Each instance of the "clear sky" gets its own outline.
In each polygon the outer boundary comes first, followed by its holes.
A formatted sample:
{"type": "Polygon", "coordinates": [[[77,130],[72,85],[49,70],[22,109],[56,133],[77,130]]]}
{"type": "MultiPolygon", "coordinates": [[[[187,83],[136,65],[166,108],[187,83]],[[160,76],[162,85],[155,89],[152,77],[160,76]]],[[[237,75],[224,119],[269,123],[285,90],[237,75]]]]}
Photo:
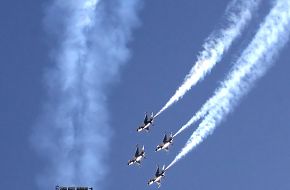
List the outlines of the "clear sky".
{"type": "MultiPolygon", "coordinates": [[[[183,0],[150,0],[142,3],[142,8],[138,12],[139,26],[132,31],[132,39],[127,43],[131,56],[119,70],[115,78],[105,90],[109,124],[112,135],[107,145],[109,149],[101,163],[109,169],[106,178],[102,179],[100,189],[108,190],[119,189],[156,189],[156,185],[147,188],[147,180],[154,175],[156,164],[169,164],[184,145],[197,125],[192,126],[176,138],[169,152],[154,152],[156,145],[160,143],[165,132],[176,132],[203,104],[213,94],[214,90],[224,78],[235,61],[254,35],[257,28],[271,7],[269,1],[262,1],[249,26],[234,43],[230,50],[205,79],[185,95],[183,99],[171,107],[158,117],[150,133],[136,133],[136,129],[142,121],[145,112],[158,111],[173,94],[191,68],[205,40],[213,30],[218,28],[223,19],[223,14],[229,1],[225,0],[220,1],[200,0],[191,1],[183,0]],[[133,156],[136,144],[144,144],[147,156],[141,167],[127,167],[127,161],[133,156]]],[[[290,47],[287,43],[275,61],[274,66],[258,81],[253,89],[242,100],[236,108],[206,140],[168,171],[162,185],[161,189],[194,189],[205,190],[214,189],[255,190],[290,189],[289,173],[290,169],[290,130],[289,125],[290,105],[289,100],[290,94],[289,55],[290,47]]],[[[59,42],[53,40],[44,23],[45,11],[51,1],[16,1],[1,2],[0,15],[1,26],[0,35],[0,143],[0,185],[2,189],[38,189],[36,182],[37,176],[42,175],[44,167],[49,167],[49,162],[37,153],[32,145],[31,138],[49,95],[44,76],[48,69],[54,67],[56,63],[51,58],[59,42]]],[[[53,185],[45,189],[54,189],[53,185]]],[[[57,159],[58,155],[52,155],[57,159]]]]}

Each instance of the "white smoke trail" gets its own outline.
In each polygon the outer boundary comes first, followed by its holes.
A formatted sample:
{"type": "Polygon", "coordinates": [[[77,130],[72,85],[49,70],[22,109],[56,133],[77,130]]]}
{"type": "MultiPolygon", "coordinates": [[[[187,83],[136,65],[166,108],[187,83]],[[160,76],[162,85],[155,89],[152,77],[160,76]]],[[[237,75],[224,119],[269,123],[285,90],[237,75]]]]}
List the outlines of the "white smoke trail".
{"type": "Polygon", "coordinates": [[[225,16],[227,22],[225,27],[213,32],[206,41],[203,47],[204,49],[197,58],[197,60],[195,64],[192,68],[189,73],[185,78],[181,86],[177,89],[175,93],[156,115],[155,118],[159,115],[173,104],[183,97],[186,92],[188,91],[201,80],[204,78],[207,73],[209,73],[216,63],[220,61],[223,55],[229,48],[233,42],[241,33],[252,16],[252,12],[256,9],[260,0],[246,0],[248,1],[240,0],[233,0],[228,6],[226,10],[225,16]]]}
{"type": "Polygon", "coordinates": [[[55,33],[59,43],[59,47],[55,56],[56,67],[50,70],[46,75],[48,86],[49,100],[32,137],[32,143],[48,163],[45,165],[43,173],[38,179],[39,189],[51,189],[56,185],[80,185],[101,188],[101,181],[107,172],[106,164],[104,160],[109,148],[109,142],[111,135],[108,119],[109,115],[106,106],[106,89],[116,76],[119,67],[126,62],[129,56],[129,51],[126,45],[130,38],[132,29],[138,24],[137,13],[140,6],[140,0],[108,0],[104,1],[92,0],[76,0],[70,1],[54,0],[53,4],[49,7],[46,22],[51,32],[55,33]]]}
{"type": "Polygon", "coordinates": [[[206,114],[208,110],[212,105],[212,103],[211,105],[209,101],[206,106],[205,108],[205,104],[192,118],[176,132],[173,136],[174,137],[178,135],[183,131],[192,125],[200,119],[206,114]]]}
{"type": "Polygon", "coordinates": [[[290,0],[277,0],[274,7],[267,16],[253,39],[241,56],[232,70],[226,79],[216,91],[214,96],[206,102],[202,109],[208,110],[208,113],[189,139],[185,146],[168,167],[169,168],[204,140],[229,113],[237,104],[241,98],[243,96],[250,90],[256,80],[263,76],[265,72],[269,69],[273,62],[273,60],[280,50],[288,41],[290,29],[290,0]],[[216,105],[208,109],[207,109],[210,104],[216,105]]]}

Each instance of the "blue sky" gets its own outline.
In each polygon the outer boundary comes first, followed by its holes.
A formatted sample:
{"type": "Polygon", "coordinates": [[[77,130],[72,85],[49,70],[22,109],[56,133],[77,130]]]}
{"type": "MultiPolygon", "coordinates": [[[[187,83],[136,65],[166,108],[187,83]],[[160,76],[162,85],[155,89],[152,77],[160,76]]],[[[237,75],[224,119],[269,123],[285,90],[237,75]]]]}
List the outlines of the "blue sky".
{"type": "MultiPolygon", "coordinates": [[[[124,65],[118,70],[118,74],[106,89],[106,99],[110,128],[112,136],[108,145],[109,151],[102,162],[108,169],[108,177],[102,180],[102,189],[155,189],[156,187],[147,187],[146,181],[153,176],[156,164],[169,164],[183,146],[197,125],[193,126],[177,137],[170,152],[154,152],[155,146],[160,143],[165,132],[176,132],[203,104],[212,95],[214,90],[223,79],[240,53],[254,35],[258,25],[269,11],[270,7],[269,1],[263,1],[247,29],[243,32],[242,37],[235,41],[231,49],[206,78],[189,92],[182,100],[167,110],[157,119],[154,127],[150,133],[136,134],[136,128],[142,120],[145,111],[158,111],[172,95],[190,69],[205,40],[214,29],[218,28],[229,0],[216,2],[199,0],[193,1],[144,1],[142,8],[138,13],[140,24],[132,33],[132,40],[127,44],[131,55],[124,65]],[[127,167],[127,160],[132,158],[137,143],[146,145],[147,158],[141,167],[127,167]]],[[[289,189],[290,130],[288,118],[290,112],[289,65],[289,47],[287,43],[275,61],[274,66],[259,80],[251,91],[211,136],[168,171],[161,189],[238,189],[289,189]]],[[[1,6],[0,57],[0,140],[1,162],[0,184],[3,189],[19,188],[24,189],[37,189],[36,178],[43,173],[43,168],[49,166],[49,162],[38,154],[32,146],[31,137],[48,98],[47,88],[44,76],[49,68],[54,68],[55,64],[52,60],[53,52],[59,42],[53,40],[44,24],[45,11],[50,1],[37,1],[31,0],[26,2],[20,1],[6,2],[1,6]]],[[[54,189],[53,186],[46,189],[54,189]]]]}

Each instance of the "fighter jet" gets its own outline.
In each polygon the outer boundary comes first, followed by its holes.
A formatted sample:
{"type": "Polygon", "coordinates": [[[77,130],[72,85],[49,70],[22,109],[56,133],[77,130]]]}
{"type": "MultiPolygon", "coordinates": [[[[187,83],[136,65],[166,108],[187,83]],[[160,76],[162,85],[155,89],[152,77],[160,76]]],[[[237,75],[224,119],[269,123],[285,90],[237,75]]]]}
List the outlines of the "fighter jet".
{"type": "Polygon", "coordinates": [[[135,163],[139,165],[141,164],[141,160],[146,157],[145,156],[144,145],[141,150],[140,152],[139,149],[138,145],[136,145],[137,148],[134,156],[133,159],[128,161],[128,165],[131,165],[135,163]]]}
{"type": "Polygon", "coordinates": [[[145,117],[142,125],[137,128],[137,132],[139,132],[145,129],[148,133],[149,129],[149,128],[152,124],[153,126],[154,115],[152,111],[150,118],[149,119],[147,113],[145,113],[145,117]]]}
{"type": "Polygon", "coordinates": [[[169,138],[166,133],[163,139],[163,142],[157,146],[157,148],[155,150],[156,152],[162,150],[168,151],[169,150],[169,146],[173,143],[173,137],[172,132],[169,136],[169,138]]]}
{"type": "Polygon", "coordinates": [[[148,185],[150,185],[154,183],[154,182],[158,185],[158,189],[161,185],[161,180],[163,176],[164,178],[165,174],[166,169],[165,171],[165,165],[163,165],[161,172],[158,165],[157,170],[155,174],[155,177],[151,179],[148,181],[148,185]]]}

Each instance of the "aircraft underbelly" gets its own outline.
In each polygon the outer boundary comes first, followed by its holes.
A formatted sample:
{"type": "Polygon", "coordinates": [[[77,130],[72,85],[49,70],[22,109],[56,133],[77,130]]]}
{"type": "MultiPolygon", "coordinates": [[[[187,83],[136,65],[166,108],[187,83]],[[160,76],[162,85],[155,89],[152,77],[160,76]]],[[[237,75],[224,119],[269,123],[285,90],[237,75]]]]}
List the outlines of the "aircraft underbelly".
{"type": "Polygon", "coordinates": [[[150,123],[146,124],[148,125],[145,125],[144,129],[148,128],[150,125],[150,123]]]}
{"type": "Polygon", "coordinates": [[[155,181],[156,182],[160,181],[162,177],[163,176],[160,176],[156,178],[155,181]]]}
{"type": "Polygon", "coordinates": [[[165,149],[169,147],[170,143],[165,143],[163,147],[163,149],[165,149]]]}
{"type": "Polygon", "coordinates": [[[140,156],[136,158],[136,161],[141,161],[142,157],[140,156]]]}

